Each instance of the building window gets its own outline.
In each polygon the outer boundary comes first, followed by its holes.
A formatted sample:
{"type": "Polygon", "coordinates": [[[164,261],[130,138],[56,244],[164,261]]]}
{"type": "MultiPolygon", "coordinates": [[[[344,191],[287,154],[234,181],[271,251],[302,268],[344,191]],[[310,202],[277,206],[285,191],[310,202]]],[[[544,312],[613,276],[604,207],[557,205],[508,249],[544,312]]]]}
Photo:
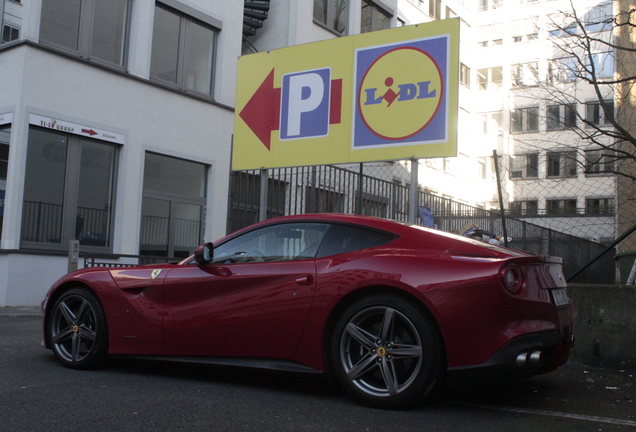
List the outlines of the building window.
{"type": "Polygon", "coordinates": [[[577,199],[548,199],[546,202],[546,209],[548,215],[573,215],[577,214],[577,199]]]}
{"type": "Polygon", "coordinates": [[[151,60],[150,78],[154,81],[181,90],[208,96],[213,95],[213,84],[215,47],[218,30],[209,23],[202,22],[184,13],[158,5],[155,8],[151,60]]]}
{"type": "Polygon", "coordinates": [[[482,113],[478,115],[478,120],[482,123],[482,127],[479,129],[482,130],[484,135],[497,135],[499,136],[503,134],[502,122],[503,116],[502,111],[495,111],[497,112],[482,113]]]}
{"type": "Polygon", "coordinates": [[[511,110],[511,132],[516,133],[537,132],[539,129],[539,108],[533,107],[528,108],[516,109],[511,110]]]}
{"type": "Polygon", "coordinates": [[[503,2],[503,0],[478,0],[478,11],[480,12],[487,11],[491,9],[497,9],[501,7],[503,2]]]}
{"type": "Polygon", "coordinates": [[[533,86],[538,85],[539,81],[538,64],[536,61],[531,63],[523,64],[518,64],[512,65],[512,84],[519,87],[524,86],[533,86]]]}
{"type": "Polygon", "coordinates": [[[524,178],[538,178],[538,153],[528,153],[530,154],[510,155],[510,177],[519,179],[524,178]]]}
{"type": "Polygon", "coordinates": [[[390,24],[391,18],[385,11],[374,4],[366,0],[362,0],[361,5],[361,33],[363,33],[390,28],[390,24]]]}
{"type": "Polygon", "coordinates": [[[611,125],[611,119],[614,114],[614,101],[608,100],[604,101],[605,107],[605,110],[599,101],[586,102],[586,127],[601,126],[611,125]]]}
{"type": "Polygon", "coordinates": [[[577,162],[576,158],[577,154],[576,151],[570,151],[566,152],[550,152],[547,156],[547,177],[573,177],[577,175],[577,162]]]}
{"type": "Polygon", "coordinates": [[[593,54],[589,57],[586,60],[587,77],[590,79],[600,79],[613,78],[614,74],[614,66],[615,58],[613,52],[605,52],[603,53],[599,53],[593,54]]]}
{"type": "Polygon", "coordinates": [[[428,0],[429,2],[429,16],[434,19],[437,20],[441,19],[442,4],[442,0],[428,0]]]}
{"type": "Polygon", "coordinates": [[[510,203],[510,208],[509,212],[511,216],[530,216],[538,214],[538,200],[523,200],[521,201],[514,201],[510,203]]]}
{"type": "Polygon", "coordinates": [[[612,6],[611,2],[604,2],[606,3],[601,3],[588,11],[585,16],[585,28],[588,33],[599,32],[613,29],[614,24],[612,6]]]}
{"type": "Polygon", "coordinates": [[[503,73],[501,67],[493,67],[495,68],[479,69],[477,72],[477,77],[479,86],[479,90],[495,90],[501,88],[502,83],[503,79],[503,73]]]}
{"type": "MultiPolygon", "coordinates": [[[[576,22],[572,22],[574,23],[569,23],[552,29],[548,31],[548,36],[551,38],[564,37],[573,36],[577,34],[578,30],[576,22]]],[[[554,18],[549,19],[555,19],[554,18]]]]}
{"type": "Polygon", "coordinates": [[[13,41],[19,39],[20,29],[7,24],[4,24],[2,28],[2,36],[1,43],[5,43],[13,41]]]}
{"type": "Polygon", "coordinates": [[[478,47],[481,48],[487,48],[489,43],[487,42],[489,41],[482,41],[478,42],[478,47]]]}
{"type": "Polygon", "coordinates": [[[67,249],[70,239],[77,239],[85,247],[111,248],[112,226],[117,146],[79,136],[31,127],[29,131],[25,177],[21,240],[23,248],[67,249]]]}
{"type": "Polygon", "coordinates": [[[576,108],[576,104],[566,104],[564,105],[552,105],[547,107],[546,122],[548,131],[559,130],[576,127],[576,121],[577,117],[576,108]]]}
{"type": "Polygon", "coordinates": [[[550,84],[573,82],[576,78],[578,73],[577,60],[572,57],[566,57],[568,58],[555,59],[548,62],[547,79],[550,84]]]}
{"type": "Polygon", "coordinates": [[[345,0],[314,0],[313,17],[314,21],[324,26],[328,29],[340,35],[345,35],[347,28],[347,16],[348,2],[345,0]]]}
{"type": "Polygon", "coordinates": [[[460,65],[460,84],[466,86],[464,87],[470,88],[470,68],[465,65],[462,62],[460,65]]]}
{"type": "Polygon", "coordinates": [[[5,202],[5,195],[7,178],[9,150],[11,127],[9,126],[2,126],[0,129],[0,237],[1,239],[5,202]]]}
{"type": "Polygon", "coordinates": [[[55,1],[43,1],[40,28],[40,42],[58,48],[81,57],[123,67],[125,63],[125,55],[130,7],[130,0],[59,0],[55,1]]]}
{"type": "Polygon", "coordinates": [[[613,172],[615,159],[611,152],[607,150],[597,149],[599,150],[591,150],[585,151],[585,160],[586,174],[600,174],[613,172]]]}
{"type": "Polygon", "coordinates": [[[614,198],[586,198],[586,214],[591,215],[613,215],[615,212],[614,198]]]}
{"type": "Polygon", "coordinates": [[[206,199],[207,165],[147,152],[145,157],[140,245],[140,255],[146,255],[168,257],[188,257],[202,241],[204,213],[206,199]]]}

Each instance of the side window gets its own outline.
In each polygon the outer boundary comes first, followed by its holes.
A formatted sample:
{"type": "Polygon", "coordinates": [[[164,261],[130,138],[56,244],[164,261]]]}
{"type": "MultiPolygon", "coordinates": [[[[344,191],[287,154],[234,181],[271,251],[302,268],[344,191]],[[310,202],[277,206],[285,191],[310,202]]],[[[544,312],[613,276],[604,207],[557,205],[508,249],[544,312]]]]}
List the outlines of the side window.
{"type": "Polygon", "coordinates": [[[289,223],[264,227],[244,234],[215,247],[213,263],[221,263],[225,264],[236,263],[286,261],[308,259],[313,259],[324,236],[330,225],[317,223],[289,223]]]}
{"type": "Polygon", "coordinates": [[[327,234],[318,251],[317,258],[329,256],[383,245],[395,239],[396,235],[360,227],[345,225],[332,225],[327,234]]]}

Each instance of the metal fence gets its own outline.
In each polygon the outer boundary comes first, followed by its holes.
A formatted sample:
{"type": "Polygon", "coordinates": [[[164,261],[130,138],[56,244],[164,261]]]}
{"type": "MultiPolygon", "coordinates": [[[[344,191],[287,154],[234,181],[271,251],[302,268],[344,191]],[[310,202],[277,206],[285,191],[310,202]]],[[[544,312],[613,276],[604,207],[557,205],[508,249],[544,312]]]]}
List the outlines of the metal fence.
{"type": "MultiPolygon", "coordinates": [[[[348,168],[328,165],[233,172],[231,179],[228,233],[259,221],[261,195],[266,189],[266,219],[277,216],[313,213],[342,213],[370,215],[402,221],[408,221],[409,197],[409,185],[393,180],[390,174],[392,167],[388,167],[383,171],[372,167],[367,175],[354,167],[348,168]],[[261,181],[267,178],[267,188],[261,188],[261,181]]],[[[520,219],[506,218],[507,235],[511,240],[509,244],[511,248],[529,253],[559,256],[564,260],[563,266],[566,277],[571,276],[605,248],[603,244],[552,230],[520,219]]],[[[501,213],[478,208],[444,197],[420,189],[417,205],[430,208],[436,228],[445,231],[457,231],[470,224],[498,234],[504,234],[501,213]]],[[[574,282],[585,283],[615,283],[615,265],[611,254],[605,254],[600,260],[579,275],[574,282]]]]}

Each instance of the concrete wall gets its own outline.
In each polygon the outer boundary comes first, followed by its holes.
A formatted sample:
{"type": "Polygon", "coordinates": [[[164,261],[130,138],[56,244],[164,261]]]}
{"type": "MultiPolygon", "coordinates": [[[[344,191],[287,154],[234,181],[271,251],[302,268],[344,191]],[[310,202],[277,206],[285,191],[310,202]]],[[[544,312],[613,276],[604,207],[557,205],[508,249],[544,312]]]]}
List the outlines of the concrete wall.
{"type": "Polygon", "coordinates": [[[621,285],[594,285],[572,284],[568,288],[570,297],[574,306],[574,333],[576,337],[575,345],[570,357],[570,362],[589,366],[636,370],[636,287],[621,285]]]}

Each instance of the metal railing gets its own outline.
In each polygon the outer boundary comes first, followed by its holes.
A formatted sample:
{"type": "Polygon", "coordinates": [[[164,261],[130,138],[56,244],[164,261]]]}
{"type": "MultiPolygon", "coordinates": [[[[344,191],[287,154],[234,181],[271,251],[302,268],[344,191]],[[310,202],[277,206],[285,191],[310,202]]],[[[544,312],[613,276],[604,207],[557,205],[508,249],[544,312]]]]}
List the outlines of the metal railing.
{"type": "MultiPolygon", "coordinates": [[[[363,174],[361,183],[359,172],[335,166],[316,166],[273,169],[268,170],[267,218],[280,215],[339,212],[352,214],[358,213],[402,221],[408,221],[409,195],[409,186],[372,176],[363,174]],[[362,204],[359,209],[356,205],[358,199],[362,204]],[[361,196],[359,189],[360,182],[362,186],[361,196]]],[[[571,276],[603,250],[605,245],[530,223],[522,219],[507,218],[506,223],[511,248],[529,253],[559,256],[563,258],[563,266],[566,277],[571,276]]],[[[479,208],[425,191],[419,191],[417,205],[427,207],[431,210],[437,229],[450,232],[457,231],[470,224],[501,235],[503,231],[501,213],[479,208]]],[[[261,170],[232,172],[228,229],[229,233],[258,221],[260,207],[259,194],[261,178],[261,170]]],[[[615,264],[611,253],[606,255],[577,276],[574,282],[587,283],[615,283],[615,264]]]]}

